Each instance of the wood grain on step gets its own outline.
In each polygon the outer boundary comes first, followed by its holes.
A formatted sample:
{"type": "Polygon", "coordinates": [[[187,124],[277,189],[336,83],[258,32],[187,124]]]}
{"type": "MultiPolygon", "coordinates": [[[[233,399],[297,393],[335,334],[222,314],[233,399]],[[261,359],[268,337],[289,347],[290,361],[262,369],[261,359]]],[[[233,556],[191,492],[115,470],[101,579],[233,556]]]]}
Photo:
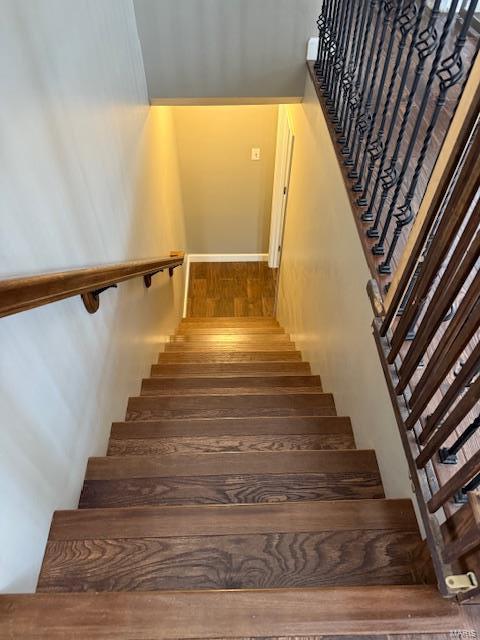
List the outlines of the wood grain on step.
{"type": "Polygon", "coordinates": [[[175,352],[161,352],[158,357],[158,363],[225,363],[248,362],[276,362],[301,361],[301,353],[298,351],[260,351],[250,351],[236,352],[224,351],[190,352],[183,353],[175,352]]]}
{"type": "Polygon", "coordinates": [[[233,589],[295,587],[316,587],[326,585],[412,584],[413,580],[409,557],[418,542],[418,535],[407,531],[358,530],[352,531],[333,531],[253,534],[247,535],[180,536],[176,538],[155,538],[55,541],[48,542],[38,584],[38,591],[103,591],[209,589],[233,589]]]}
{"type": "Polygon", "coordinates": [[[357,472],[378,473],[378,469],[375,452],[371,450],[347,450],[345,451],[307,451],[232,453],[216,453],[193,456],[186,454],[174,454],[167,456],[151,456],[93,457],[88,460],[85,479],[90,480],[102,480],[172,476],[182,477],[209,476],[233,474],[343,473],[348,474],[357,472]]]}
{"type": "Polygon", "coordinates": [[[56,540],[134,538],[146,536],[157,537],[270,533],[336,530],[380,529],[385,530],[418,532],[418,526],[411,501],[405,499],[271,503],[227,505],[201,505],[96,509],[55,511],[48,539],[56,540]]]}
{"type": "Polygon", "coordinates": [[[270,377],[287,375],[291,376],[296,375],[305,376],[311,373],[309,364],[304,362],[299,361],[297,362],[259,362],[215,363],[195,363],[191,364],[185,363],[158,364],[151,367],[151,376],[157,377],[207,377],[218,376],[226,377],[237,376],[248,377],[261,375],[270,377]]]}
{"type": "Polygon", "coordinates": [[[274,388],[279,388],[281,393],[289,389],[302,388],[300,389],[312,388],[322,392],[320,376],[277,376],[273,378],[262,376],[252,376],[247,379],[243,377],[231,377],[175,378],[157,377],[147,378],[142,381],[141,395],[167,393],[171,392],[179,394],[193,389],[195,393],[209,392],[214,394],[216,389],[227,389],[238,393],[264,393],[264,389],[270,390],[270,393],[274,392],[274,388]]]}
{"type": "MultiPolygon", "coordinates": [[[[209,640],[213,638],[250,638],[263,639],[271,637],[305,639],[320,634],[324,637],[330,634],[340,640],[349,640],[361,633],[364,640],[371,634],[381,640],[380,633],[426,634],[468,631],[472,637],[473,626],[465,621],[461,608],[454,600],[441,598],[434,586],[385,586],[340,587],[312,589],[188,591],[39,594],[0,595],[0,637],[22,640],[162,640],[174,638],[183,638],[209,640]],[[196,615],[184,615],[187,610],[196,615]]],[[[399,640],[413,640],[412,636],[396,635],[399,640]]]]}
{"type": "Polygon", "coordinates": [[[209,419],[171,419],[158,421],[134,422],[121,422],[113,423],[111,431],[111,439],[132,438],[184,437],[207,436],[205,437],[271,435],[281,437],[292,435],[326,435],[337,434],[353,436],[351,422],[348,417],[329,416],[325,417],[298,417],[227,418],[209,419]]]}
{"type": "Polygon", "coordinates": [[[196,326],[191,325],[187,327],[180,325],[178,329],[175,332],[175,336],[228,336],[259,335],[269,336],[274,335],[287,335],[282,327],[274,325],[268,326],[257,326],[253,325],[240,327],[208,327],[196,325],[196,326]]]}
{"type": "Polygon", "coordinates": [[[269,352],[287,352],[296,351],[296,347],[294,343],[289,342],[283,343],[268,343],[264,342],[252,343],[197,343],[180,343],[170,342],[165,344],[165,349],[164,353],[213,353],[235,353],[239,352],[244,353],[269,352]]]}
{"type": "Polygon", "coordinates": [[[290,343],[290,335],[283,333],[251,334],[246,333],[230,334],[225,333],[219,334],[204,334],[200,335],[188,333],[189,334],[175,334],[170,337],[170,342],[175,343],[199,343],[203,344],[218,343],[236,343],[259,344],[266,343],[279,344],[290,343]]]}
{"type": "Polygon", "coordinates": [[[157,477],[110,480],[85,480],[79,503],[80,508],[89,508],[205,504],[235,504],[298,501],[372,499],[383,498],[384,494],[379,474],[375,472],[352,471],[347,473],[321,473],[235,474],[222,475],[157,477]]]}
{"type": "Polygon", "coordinates": [[[281,395],[192,395],[170,396],[141,396],[129,398],[127,407],[126,420],[152,420],[160,418],[189,418],[242,417],[256,416],[325,415],[335,415],[336,413],[332,394],[323,393],[292,393],[281,395]]]}
{"type": "Polygon", "coordinates": [[[289,434],[285,435],[248,435],[198,436],[193,435],[181,437],[151,437],[143,439],[136,437],[131,439],[125,438],[110,438],[107,455],[113,456],[134,455],[159,455],[175,453],[207,453],[230,452],[322,450],[342,450],[354,448],[353,436],[346,434],[314,434],[296,435],[289,434]]]}

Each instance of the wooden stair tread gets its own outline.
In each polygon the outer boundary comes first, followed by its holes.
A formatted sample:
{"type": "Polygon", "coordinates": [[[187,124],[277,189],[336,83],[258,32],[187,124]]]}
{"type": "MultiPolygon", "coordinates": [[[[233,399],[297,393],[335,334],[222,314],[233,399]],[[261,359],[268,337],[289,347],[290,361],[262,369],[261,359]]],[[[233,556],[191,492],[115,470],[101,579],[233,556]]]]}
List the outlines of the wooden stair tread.
{"type": "Polygon", "coordinates": [[[322,587],[306,589],[190,591],[34,594],[0,595],[0,637],[27,640],[86,640],[165,640],[173,638],[187,639],[292,637],[406,633],[425,634],[472,631],[457,602],[440,597],[434,586],[405,586],[322,587]]]}
{"type": "Polygon", "coordinates": [[[352,503],[340,502],[291,504],[167,507],[156,509],[91,510],[55,513],[38,585],[39,591],[124,590],[242,588],[375,584],[414,584],[416,579],[412,570],[411,559],[421,539],[410,501],[363,500],[359,509],[352,503]]]}
{"type": "Polygon", "coordinates": [[[129,398],[126,415],[126,420],[146,420],[162,418],[209,418],[234,416],[245,417],[266,415],[270,416],[309,415],[335,415],[336,413],[332,394],[319,392],[317,393],[305,393],[246,395],[198,395],[190,394],[166,396],[139,396],[129,398]]]}
{"type": "Polygon", "coordinates": [[[127,506],[195,504],[217,504],[328,500],[379,499],[385,497],[374,451],[344,450],[319,450],[229,452],[192,454],[172,453],[168,455],[114,456],[89,459],[80,502],[80,508],[90,508],[127,506]]]}
{"type": "Polygon", "coordinates": [[[295,352],[296,348],[295,344],[291,342],[279,343],[268,343],[263,341],[255,343],[244,343],[240,342],[234,343],[210,343],[206,342],[202,343],[196,342],[191,343],[181,342],[166,342],[163,353],[235,353],[240,353],[277,352],[281,353],[288,352],[295,352]]]}
{"type": "Polygon", "coordinates": [[[212,351],[203,352],[161,352],[158,357],[158,363],[216,363],[255,362],[274,362],[301,361],[301,355],[299,351],[292,350],[280,351],[268,351],[262,350],[231,352],[232,351],[212,351]]]}
{"type": "Polygon", "coordinates": [[[201,454],[193,456],[186,454],[173,454],[168,456],[90,457],[88,463],[85,476],[86,480],[107,480],[131,478],[143,478],[163,476],[199,476],[250,474],[266,474],[319,473],[332,474],[370,472],[378,474],[378,467],[374,450],[355,450],[342,451],[251,452],[242,454],[234,453],[221,453],[201,454]]]}
{"type": "Polygon", "coordinates": [[[185,453],[251,451],[271,451],[333,449],[354,449],[355,445],[350,420],[342,417],[304,418],[299,417],[283,418],[231,418],[221,419],[173,420],[113,423],[109,442],[108,455],[154,455],[176,453],[185,453]]]}
{"type": "Polygon", "coordinates": [[[283,362],[244,362],[230,363],[226,362],[220,363],[213,362],[195,363],[178,363],[173,360],[172,363],[162,363],[151,366],[151,377],[185,377],[189,378],[196,377],[229,377],[233,376],[240,377],[255,377],[259,375],[271,377],[282,376],[287,375],[291,376],[296,375],[303,376],[311,374],[310,364],[301,361],[283,362]]]}
{"type": "Polygon", "coordinates": [[[174,336],[208,336],[212,335],[231,336],[239,336],[262,335],[266,336],[275,335],[287,335],[282,327],[275,325],[245,325],[242,327],[228,327],[202,326],[198,325],[182,326],[181,324],[175,332],[174,336]]]}
{"type": "Polygon", "coordinates": [[[177,334],[170,336],[170,343],[184,343],[188,344],[193,343],[205,344],[216,343],[223,343],[228,344],[232,343],[261,344],[265,343],[280,344],[291,342],[289,335],[284,333],[245,334],[228,334],[222,333],[198,335],[189,333],[179,335],[177,334]]]}
{"type": "Polygon", "coordinates": [[[141,395],[167,393],[179,394],[191,391],[196,394],[201,393],[274,393],[277,389],[281,394],[296,389],[300,389],[304,392],[313,389],[322,392],[320,376],[308,375],[310,376],[277,376],[273,378],[262,376],[253,376],[246,378],[242,376],[189,378],[181,378],[154,377],[142,379],[141,395]]]}

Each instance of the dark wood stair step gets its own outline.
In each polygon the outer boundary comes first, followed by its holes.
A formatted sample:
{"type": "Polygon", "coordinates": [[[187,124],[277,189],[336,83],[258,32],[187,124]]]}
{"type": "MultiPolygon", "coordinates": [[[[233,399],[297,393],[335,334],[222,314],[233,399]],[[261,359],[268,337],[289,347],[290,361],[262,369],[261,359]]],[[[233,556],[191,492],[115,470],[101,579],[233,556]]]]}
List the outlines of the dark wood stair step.
{"type": "Polygon", "coordinates": [[[174,453],[201,453],[255,451],[277,451],[333,449],[354,449],[355,445],[350,420],[343,417],[282,417],[278,418],[239,418],[153,421],[113,423],[109,442],[108,455],[156,455],[174,453]]]}
{"type": "Polygon", "coordinates": [[[386,586],[331,587],[300,589],[144,592],[20,594],[0,596],[0,636],[17,640],[87,640],[144,640],[234,638],[301,638],[311,637],[403,634],[443,634],[454,633],[474,638],[474,630],[455,601],[441,598],[434,586],[386,586]]]}
{"type": "Polygon", "coordinates": [[[288,416],[299,415],[328,416],[337,415],[332,394],[320,393],[300,393],[261,395],[205,395],[139,396],[129,398],[126,415],[126,420],[152,420],[164,418],[206,418],[227,417],[288,416]]]}
{"type": "Polygon", "coordinates": [[[198,324],[197,325],[183,326],[181,324],[175,332],[174,336],[224,336],[263,335],[267,336],[276,335],[286,335],[282,327],[275,325],[252,325],[240,327],[222,327],[202,326],[198,324]]]}
{"type": "Polygon", "coordinates": [[[253,376],[249,378],[239,377],[181,378],[164,378],[154,377],[143,379],[141,389],[141,395],[156,395],[211,394],[215,395],[222,394],[228,395],[235,394],[262,394],[306,392],[322,392],[320,376],[278,376],[273,378],[261,376],[253,376]]]}
{"type": "Polygon", "coordinates": [[[292,350],[282,351],[244,351],[240,352],[220,351],[196,352],[163,352],[158,355],[158,363],[224,363],[257,362],[276,362],[301,361],[301,352],[292,350]]]}
{"type": "Polygon", "coordinates": [[[211,334],[194,335],[190,334],[178,334],[170,336],[170,342],[177,344],[183,343],[187,344],[194,343],[204,344],[219,343],[236,343],[259,344],[266,343],[277,344],[290,343],[290,335],[284,333],[258,334],[247,334],[243,333],[235,334],[225,334],[221,333],[211,334]]]}
{"type": "Polygon", "coordinates": [[[166,363],[153,365],[151,369],[151,376],[156,377],[174,377],[178,378],[187,377],[229,377],[236,376],[249,377],[264,376],[273,377],[286,375],[291,376],[297,375],[302,376],[309,375],[311,372],[309,363],[299,361],[297,362],[252,362],[222,363],[166,363]]]}
{"type": "Polygon", "coordinates": [[[38,585],[38,591],[129,591],[177,589],[233,589],[376,585],[387,584],[413,584],[416,580],[411,561],[421,540],[411,503],[407,500],[360,500],[351,501],[249,505],[224,505],[115,509],[98,509],[57,512],[54,516],[38,585]]]}
{"type": "Polygon", "coordinates": [[[285,352],[296,351],[296,347],[294,343],[290,342],[282,343],[268,343],[263,341],[256,343],[201,343],[197,342],[191,343],[177,342],[169,342],[165,344],[165,351],[161,353],[194,353],[198,352],[207,353],[234,353],[241,352],[245,353],[266,352],[285,352]]]}
{"type": "Polygon", "coordinates": [[[93,458],[89,460],[80,501],[80,508],[176,504],[244,503],[317,500],[346,500],[366,498],[383,498],[384,494],[375,454],[368,450],[327,450],[323,451],[290,451],[270,452],[182,454],[127,456],[93,458]]]}

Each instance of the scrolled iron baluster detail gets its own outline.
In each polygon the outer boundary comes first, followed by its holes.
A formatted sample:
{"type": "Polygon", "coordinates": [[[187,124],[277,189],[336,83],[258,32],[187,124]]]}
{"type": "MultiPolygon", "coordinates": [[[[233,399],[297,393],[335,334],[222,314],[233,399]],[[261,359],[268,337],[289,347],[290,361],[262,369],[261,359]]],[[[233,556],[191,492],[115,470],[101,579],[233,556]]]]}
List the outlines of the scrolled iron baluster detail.
{"type": "MultiPolygon", "coordinates": [[[[350,95],[349,103],[349,107],[347,111],[348,125],[348,129],[345,136],[345,142],[341,150],[342,155],[350,155],[350,142],[355,119],[355,115],[361,106],[359,92],[362,81],[366,59],[365,53],[369,37],[369,29],[364,27],[362,34],[362,41],[359,59],[360,63],[358,67],[356,80],[350,95]]],[[[368,0],[368,8],[367,15],[365,19],[366,25],[369,25],[376,5],[379,0],[368,0]]],[[[366,78],[368,68],[365,74],[366,78]]]]}
{"type": "Polygon", "coordinates": [[[393,136],[394,129],[407,79],[414,50],[414,46],[420,26],[423,13],[423,7],[417,12],[415,0],[407,0],[398,19],[400,38],[383,109],[380,123],[375,140],[371,142],[369,149],[370,160],[364,189],[356,204],[363,207],[368,205],[367,199],[369,186],[378,160],[380,161],[377,178],[368,210],[362,214],[361,219],[365,222],[372,222],[374,218],[373,213],[373,206],[375,202],[381,175],[387,158],[390,142],[393,136]],[[386,140],[383,140],[387,120],[401,62],[409,35],[415,27],[412,37],[412,42],[405,63],[394,107],[386,140]]]}
{"type": "Polygon", "coordinates": [[[314,66],[317,78],[319,75],[324,54],[325,42],[325,37],[327,26],[327,11],[328,5],[331,0],[325,0],[322,4],[322,9],[317,21],[318,35],[319,41],[317,53],[317,58],[314,66]]]}
{"type": "MultiPolygon", "coordinates": [[[[439,13],[440,1],[436,0],[435,4],[432,10],[427,27],[422,31],[414,45],[418,55],[418,61],[413,82],[411,86],[393,153],[388,167],[381,175],[382,191],[378,208],[373,226],[366,232],[370,238],[381,237],[372,250],[373,255],[384,255],[384,242],[387,235],[393,214],[394,206],[390,206],[383,224],[382,233],[378,232],[383,211],[390,189],[395,186],[395,191],[392,202],[397,200],[401,187],[404,173],[408,167],[421,123],[427,106],[432,84],[449,29],[450,23],[446,24],[440,39],[436,30],[436,23],[439,13]],[[436,52],[432,65],[414,127],[417,131],[416,135],[412,133],[400,172],[398,171],[397,164],[404,137],[418,88],[429,56],[436,52]]],[[[456,3],[459,0],[452,0],[456,3]]]]}
{"type": "Polygon", "coordinates": [[[350,40],[354,10],[354,5],[348,1],[344,18],[344,19],[348,26],[343,30],[343,36],[340,45],[340,51],[334,71],[336,76],[336,80],[333,93],[331,110],[332,116],[332,123],[338,126],[339,122],[339,104],[343,86],[343,80],[350,44],[350,40]]]}
{"type": "MultiPolygon", "coordinates": [[[[370,50],[366,66],[366,70],[360,94],[358,113],[353,130],[353,137],[348,145],[350,150],[347,159],[343,162],[347,166],[353,166],[354,161],[353,158],[359,136],[363,137],[366,127],[365,109],[368,109],[368,100],[371,100],[372,84],[369,80],[369,74],[377,44],[377,40],[379,33],[381,21],[382,11],[385,4],[385,0],[375,0],[375,4],[377,8],[375,24],[370,45],[370,50]]],[[[348,177],[356,178],[357,176],[355,171],[351,170],[348,177]]]]}
{"type": "MultiPolygon", "coordinates": [[[[372,139],[378,113],[383,95],[383,90],[389,67],[392,52],[397,33],[398,20],[402,7],[402,2],[398,1],[393,15],[387,49],[384,59],[382,70],[377,90],[377,94],[374,107],[372,113],[369,113],[371,102],[371,98],[367,99],[368,124],[367,133],[360,167],[357,171],[358,164],[360,160],[362,145],[359,143],[352,173],[354,172],[357,176],[357,181],[352,187],[353,192],[359,192],[363,191],[362,182],[368,155],[368,150],[372,139]]],[[[394,2],[386,2],[384,6],[384,23],[378,49],[378,53],[372,77],[372,86],[375,86],[380,62],[382,56],[384,44],[387,32],[387,28],[390,23],[391,14],[395,6],[394,2]]]]}
{"type": "Polygon", "coordinates": [[[412,207],[412,202],[415,195],[419,177],[427,154],[438,119],[446,101],[447,92],[460,82],[464,75],[464,67],[462,57],[462,53],[473,16],[477,4],[476,0],[471,0],[470,5],[455,43],[453,53],[442,62],[437,72],[439,80],[439,90],[429,125],[425,134],[422,146],[405,200],[394,215],[396,222],[391,243],[386,257],[379,268],[381,274],[391,274],[391,262],[403,228],[409,225],[415,217],[412,207]]]}
{"type": "Polygon", "coordinates": [[[331,38],[330,43],[328,65],[325,74],[325,80],[323,94],[326,99],[327,106],[330,106],[330,97],[335,61],[338,54],[338,39],[341,27],[341,14],[345,5],[346,0],[338,1],[338,0],[334,3],[334,7],[332,21],[331,38]]]}
{"type": "Polygon", "coordinates": [[[325,26],[323,40],[324,38],[323,54],[321,62],[317,73],[320,79],[320,86],[323,92],[326,86],[325,83],[325,77],[328,63],[330,56],[330,51],[332,38],[333,20],[333,14],[335,7],[335,0],[326,0],[325,26]]]}
{"type": "Polygon", "coordinates": [[[364,33],[365,22],[368,4],[368,0],[362,0],[358,2],[353,38],[353,44],[351,52],[349,64],[348,64],[342,81],[344,86],[344,99],[338,125],[335,130],[340,136],[336,141],[343,146],[346,142],[345,132],[346,121],[350,99],[354,83],[355,75],[358,69],[358,64],[361,45],[361,39],[358,33],[364,33]]]}
{"type": "MultiPolygon", "coordinates": [[[[436,46],[436,52],[425,87],[415,123],[403,161],[401,169],[395,182],[395,189],[384,223],[383,229],[378,242],[372,249],[375,255],[384,255],[384,246],[407,169],[409,165],[424,116],[429,103],[430,95],[450,29],[456,14],[456,7],[459,0],[452,0],[450,8],[444,23],[443,30],[439,40],[436,30],[427,28],[420,36],[419,45],[419,54],[421,61],[425,61],[436,46]]],[[[397,221],[398,225],[397,235],[401,234],[401,229],[409,224],[413,218],[413,213],[409,205],[403,211],[398,213],[397,221]]],[[[400,133],[401,132],[403,138],[409,114],[408,109],[413,103],[413,98],[408,101],[400,133]]],[[[390,261],[385,260],[378,268],[380,274],[387,275],[391,273],[390,261]]],[[[417,73],[411,90],[417,88],[419,81],[417,73]]],[[[397,241],[394,236],[395,246],[397,241]]]]}

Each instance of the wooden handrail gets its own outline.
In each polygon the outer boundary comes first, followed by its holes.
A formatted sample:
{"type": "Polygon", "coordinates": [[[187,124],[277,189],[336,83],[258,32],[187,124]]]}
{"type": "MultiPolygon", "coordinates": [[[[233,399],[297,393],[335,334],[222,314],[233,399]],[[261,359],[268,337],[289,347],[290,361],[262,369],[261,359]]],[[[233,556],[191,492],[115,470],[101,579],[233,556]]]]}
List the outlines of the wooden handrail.
{"type": "Polygon", "coordinates": [[[98,309],[98,294],[104,289],[133,278],[143,277],[147,288],[150,284],[151,276],[160,271],[168,269],[171,276],[174,268],[182,265],[184,261],[184,254],[180,252],[172,252],[169,257],[109,264],[64,271],[12,278],[0,281],[0,317],[6,316],[78,295],[82,296],[88,311],[92,313],[98,309]]]}

